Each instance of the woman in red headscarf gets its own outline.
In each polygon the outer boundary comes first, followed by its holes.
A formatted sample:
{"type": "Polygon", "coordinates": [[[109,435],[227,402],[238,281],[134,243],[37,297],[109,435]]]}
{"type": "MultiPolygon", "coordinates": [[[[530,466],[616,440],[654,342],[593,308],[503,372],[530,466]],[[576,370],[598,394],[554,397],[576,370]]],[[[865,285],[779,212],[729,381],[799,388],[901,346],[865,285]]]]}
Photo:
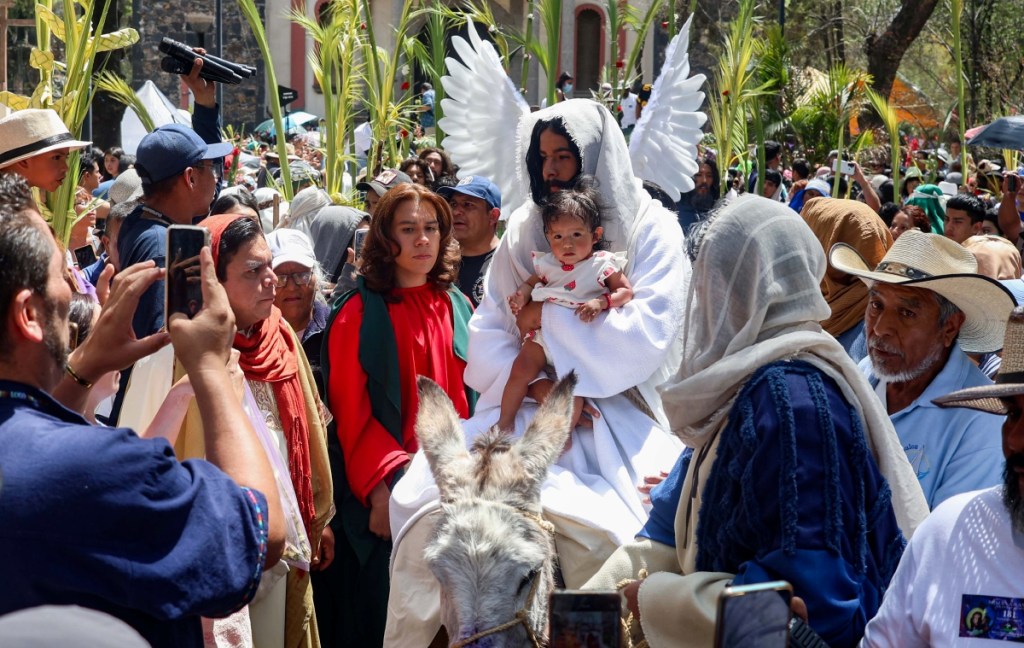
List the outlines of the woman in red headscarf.
{"type": "Polygon", "coordinates": [[[340,299],[329,321],[321,360],[330,410],[333,414],[342,452],[345,479],[339,479],[338,509],[343,533],[337,536],[337,559],[347,575],[347,590],[338,597],[345,602],[334,621],[348,633],[349,645],[382,645],[389,588],[388,564],[391,548],[389,509],[390,490],[418,448],[414,427],[418,407],[417,376],[429,377],[444,389],[462,418],[470,416],[475,395],[463,384],[471,304],[454,285],[458,252],[453,243],[452,213],[446,201],[418,184],[403,184],[389,190],[378,203],[362,252],[357,288],[340,299]]]}
{"type": "MultiPolygon", "coordinates": [[[[276,440],[286,463],[298,506],[298,513],[312,549],[312,563],[314,570],[333,556],[333,537],[325,527],[334,511],[332,481],[327,455],[325,429],[313,375],[300,343],[274,302],[276,278],[271,268],[272,254],[258,222],[246,216],[232,214],[208,217],[199,224],[210,231],[212,252],[218,278],[225,288],[237,325],[234,348],[240,352],[239,365],[265,424],[276,440]]],[[[257,644],[282,645],[287,648],[318,646],[319,641],[309,574],[292,568],[287,576],[251,606],[250,615],[257,644]],[[282,593],[284,600],[284,627],[279,622],[282,593]]],[[[195,446],[203,436],[190,433],[178,436],[188,454],[200,452],[195,446]]],[[[191,421],[186,421],[186,429],[192,428],[191,421]]]]}

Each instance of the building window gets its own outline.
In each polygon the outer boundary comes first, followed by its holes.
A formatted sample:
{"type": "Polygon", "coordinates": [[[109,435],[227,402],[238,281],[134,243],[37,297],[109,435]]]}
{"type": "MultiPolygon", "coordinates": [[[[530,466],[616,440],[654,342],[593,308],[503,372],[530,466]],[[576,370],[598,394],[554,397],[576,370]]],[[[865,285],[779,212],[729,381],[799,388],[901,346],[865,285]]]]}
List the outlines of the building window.
{"type": "Polygon", "coordinates": [[[603,56],[603,41],[602,16],[597,10],[589,8],[581,8],[576,15],[575,61],[576,73],[575,78],[576,85],[575,96],[589,96],[589,90],[598,90],[603,56]]]}

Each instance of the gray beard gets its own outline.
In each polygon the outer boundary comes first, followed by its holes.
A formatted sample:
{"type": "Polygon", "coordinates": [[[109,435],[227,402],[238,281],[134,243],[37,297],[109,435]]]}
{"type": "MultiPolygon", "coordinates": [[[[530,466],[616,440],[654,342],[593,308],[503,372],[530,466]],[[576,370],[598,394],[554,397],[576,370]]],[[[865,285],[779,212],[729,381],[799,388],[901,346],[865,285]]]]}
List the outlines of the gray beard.
{"type": "Polygon", "coordinates": [[[869,341],[868,347],[869,357],[871,358],[872,370],[875,376],[889,383],[903,383],[912,381],[920,377],[929,371],[941,359],[942,353],[942,348],[938,347],[931,353],[916,367],[897,372],[889,372],[879,366],[876,362],[871,352],[872,348],[869,341]]]}

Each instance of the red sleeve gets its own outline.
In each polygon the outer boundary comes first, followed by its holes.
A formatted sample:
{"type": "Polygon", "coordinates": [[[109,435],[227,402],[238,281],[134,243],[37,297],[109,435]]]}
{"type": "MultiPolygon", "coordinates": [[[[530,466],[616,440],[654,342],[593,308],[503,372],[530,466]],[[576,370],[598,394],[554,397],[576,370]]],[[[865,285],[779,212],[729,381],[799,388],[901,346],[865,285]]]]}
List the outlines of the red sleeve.
{"type": "Polygon", "coordinates": [[[327,383],[328,404],[335,419],[337,432],[344,457],[346,473],[350,488],[359,500],[365,505],[369,494],[379,482],[409,461],[407,453],[384,427],[373,417],[367,386],[367,377],[358,359],[359,333],[363,312],[362,300],[355,294],[343,307],[335,319],[328,334],[328,351],[330,359],[330,372],[327,383]]]}

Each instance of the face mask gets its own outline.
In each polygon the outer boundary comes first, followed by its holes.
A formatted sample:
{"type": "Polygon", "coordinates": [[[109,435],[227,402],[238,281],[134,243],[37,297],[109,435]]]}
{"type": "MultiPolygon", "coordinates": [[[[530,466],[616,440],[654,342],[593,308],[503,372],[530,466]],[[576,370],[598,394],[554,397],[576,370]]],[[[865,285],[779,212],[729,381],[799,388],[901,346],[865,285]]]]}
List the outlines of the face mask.
{"type": "Polygon", "coordinates": [[[567,83],[563,85],[563,93],[568,94],[568,93],[572,92],[574,86],[570,83],[567,83]]]}

